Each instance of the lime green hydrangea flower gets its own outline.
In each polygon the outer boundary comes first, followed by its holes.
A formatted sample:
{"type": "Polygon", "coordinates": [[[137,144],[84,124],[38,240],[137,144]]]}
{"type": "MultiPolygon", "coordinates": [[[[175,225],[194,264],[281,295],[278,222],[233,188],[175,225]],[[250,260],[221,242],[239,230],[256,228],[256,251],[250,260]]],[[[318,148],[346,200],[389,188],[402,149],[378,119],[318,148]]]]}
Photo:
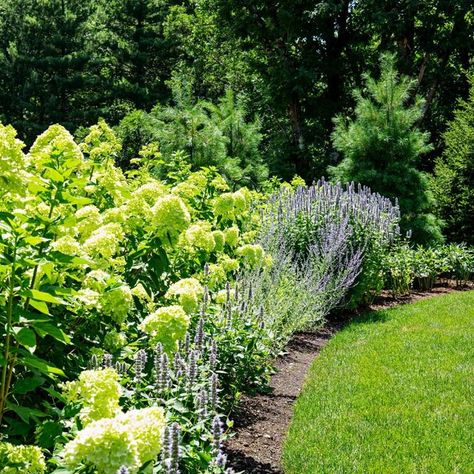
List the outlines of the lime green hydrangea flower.
{"type": "Polygon", "coordinates": [[[61,237],[51,244],[51,248],[54,250],[70,256],[78,256],[82,253],[82,249],[80,243],[71,236],[67,235],[62,237],[61,237]]]}
{"type": "Polygon", "coordinates": [[[130,288],[127,285],[123,284],[121,286],[113,288],[103,293],[100,300],[100,308],[104,314],[110,317],[118,324],[122,324],[124,321],[133,304],[133,296],[130,288]]]}
{"type": "Polygon", "coordinates": [[[102,214],[102,220],[103,224],[115,223],[122,224],[126,224],[128,216],[127,215],[127,210],[126,206],[121,206],[119,207],[115,207],[105,210],[102,214]]]}
{"type": "Polygon", "coordinates": [[[211,186],[220,191],[227,191],[229,190],[229,186],[225,179],[222,175],[218,175],[213,178],[211,182],[211,186]]]}
{"type": "Polygon", "coordinates": [[[155,459],[158,455],[162,446],[162,433],[166,424],[163,409],[156,406],[137,410],[131,410],[115,417],[98,420],[91,423],[77,434],[76,438],[66,445],[62,454],[65,463],[69,468],[74,469],[81,463],[85,463],[93,465],[99,474],[116,474],[121,466],[126,466],[131,474],[136,474],[142,465],[155,459]]]}
{"type": "Polygon", "coordinates": [[[227,274],[228,273],[235,272],[239,269],[240,265],[239,261],[225,254],[224,254],[219,258],[218,262],[220,266],[221,265],[227,274]]]}
{"type": "Polygon", "coordinates": [[[290,183],[293,188],[301,187],[305,187],[306,185],[306,181],[305,183],[304,179],[297,175],[295,175],[292,179],[290,183]]]}
{"type": "Polygon", "coordinates": [[[94,270],[89,272],[85,277],[82,286],[84,288],[88,288],[100,293],[104,291],[108,284],[110,278],[111,278],[110,274],[103,270],[97,269],[99,270],[94,270]]]}
{"type": "Polygon", "coordinates": [[[233,227],[226,228],[224,231],[225,238],[225,242],[232,248],[236,247],[238,245],[240,232],[238,227],[236,226],[231,226],[233,227]]]}
{"type": "Polygon", "coordinates": [[[261,267],[263,263],[264,251],[261,245],[257,244],[246,244],[236,249],[236,254],[242,257],[245,266],[252,268],[261,267]]]}
{"type": "Polygon", "coordinates": [[[234,220],[234,197],[233,193],[223,193],[214,200],[213,207],[214,213],[216,217],[221,217],[227,220],[234,220]]]}
{"type": "Polygon", "coordinates": [[[209,267],[208,280],[207,282],[210,289],[214,290],[222,286],[227,280],[227,274],[222,265],[218,264],[210,264],[209,267]]]}
{"type": "Polygon", "coordinates": [[[1,182],[0,191],[0,196],[8,192],[24,195],[26,190],[26,160],[23,151],[25,144],[17,138],[17,133],[11,125],[5,126],[0,124],[0,155],[2,158],[0,161],[0,177],[1,182]]]}
{"type": "Polygon", "coordinates": [[[149,206],[153,206],[157,202],[158,198],[164,196],[167,192],[165,185],[156,180],[152,180],[142,185],[133,192],[133,197],[137,199],[145,201],[149,206]]]}
{"type": "Polygon", "coordinates": [[[120,224],[116,223],[109,223],[93,231],[89,238],[84,243],[84,250],[90,255],[96,257],[98,256],[106,259],[110,259],[119,252],[121,242],[124,238],[124,233],[120,224]]]}
{"type": "Polygon", "coordinates": [[[240,218],[244,212],[248,209],[248,202],[246,194],[242,189],[233,193],[223,193],[214,200],[214,213],[216,217],[220,217],[224,220],[233,221],[240,218]]]}
{"type": "Polygon", "coordinates": [[[43,453],[39,447],[35,446],[19,445],[15,445],[5,442],[0,442],[0,466],[2,469],[2,474],[43,474],[46,470],[46,464],[43,453]]]}
{"type": "Polygon", "coordinates": [[[192,225],[186,230],[185,237],[186,241],[195,249],[202,250],[209,253],[213,251],[216,244],[210,223],[206,222],[199,222],[192,225]]]}
{"type": "Polygon", "coordinates": [[[60,167],[77,170],[83,168],[85,164],[83,156],[79,147],[75,142],[73,136],[61,125],[56,124],[49,127],[47,130],[37,137],[30,150],[27,157],[30,165],[37,171],[42,172],[45,166],[52,165],[53,168],[57,168],[56,159],[53,157],[59,157],[60,167]]]}
{"type": "Polygon", "coordinates": [[[225,236],[224,232],[219,230],[216,230],[212,232],[212,233],[215,243],[215,249],[217,252],[221,252],[224,250],[225,240],[225,236]]]}
{"type": "Polygon", "coordinates": [[[100,119],[98,124],[91,126],[88,134],[80,145],[81,150],[88,155],[91,160],[98,163],[108,159],[114,160],[118,155],[122,147],[120,142],[114,132],[103,119],[100,119]]]}
{"type": "MultiPolygon", "coordinates": [[[[214,298],[217,304],[223,304],[227,302],[228,295],[228,291],[225,289],[218,291],[214,298]]],[[[230,300],[232,301],[236,300],[235,299],[235,294],[234,290],[229,292],[230,300]]]]}
{"type": "Polygon", "coordinates": [[[108,331],[104,338],[104,348],[110,352],[114,352],[124,347],[128,343],[126,335],[122,332],[117,332],[116,330],[112,330],[108,331]]]}
{"type": "Polygon", "coordinates": [[[193,173],[184,181],[176,185],[172,190],[173,194],[177,195],[181,197],[186,200],[189,200],[195,198],[200,195],[206,190],[207,184],[207,177],[206,173],[202,171],[197,172],[193,173]]]}
{"type": "Polygon", "coordinates": [[[266,253],[264,257],[263,263],[263,267],[267,269],[270,269],[273,265],[273,259],[272,255],[266,253]]]}
{"type": "Polygon", "coordinates": [[[77,229],[80,235],[82,240],[86,239],[98,228],[102,225],[102,218],[99,210],[96,206],[92,205],[87,205],[75,212],[75,216],[77,220],[77,229]]]}
{"type": "Polygon", "coordinates": [[[100,187],[107,191],[116,206],[123,204],[130,198],[132,194],[129,188],[128,183],[121,169],[118,168],[111,163],[108,163],[104,169],[94,174],[93,179],[95,179],[100,187]]]}
{"type": "Polygon", "coordinates": [[[166,298],[178,297],[178,301],[187,313],[191,313],[197,310],[199,302],[199,299],[204,295],[204,289],[197,279],[193,278],[185,278],[171,285],[165,295],[166,298]]]}
{"type": "Polygon", "coordinates": [[[240,215],[241,214],[246,211],[248,206],[247,199],[245,193],[241,190],[238,191],[234,193],[233,192],[234,200],[234,211],[236,216],[240,215]]]}
{"type": "Polygon", "coordinates": [[[188,227],[191,219],[188,209],[182,200],[178,196],[170,195],[160,197],[152,209],[153,215],[152,220],[152,224],[157,235],[165,244],[175,244],[180,233],[188,227]]]}
{"type": "Polygon", "coordinates": [[[155,346],[158,342],[162,343],[164,349],[169,355],[177,350],[177,344],[185,335],[188,329],[190,323],[190,319],[183,308],[178,305],[173,305],[160,308],[146,317],[139,326],[141,330],[149,336],[150,345],[155,346]]]}
{"type": "Polygon", "coordinates": [[[130,198],[125,206],[127,217],[126,226],[132,229],[143,227],[150,223],[152,219],[153,215],[152,209],[144,199],[136,197],[134,194],[131,199],[130,198]]]}
{"type": "Polygon", "coordinates": [[[241,238],[243,242],[248,243],[252,243],[256,239],[258,235],[258,231],[256,230],[251,230],[242,234],[241,238]]]}
{"type": "Polygon", "coordinates": [[[112,367],[99,370],[89,370],[81,372],[77,381],[63,383],[63,393],[66,399],[70,401],[78,401],[82,403],[82,408],[79,415],[82,423],[85,426],[94,421],[104,418],[108,418],[116,416],[120,411],[119,400],[121,392],[121,387],[119,383],[120,376],[112,367]]]}
{"type": "Polygon", "coordinates": [[[79,306],[87,310],[90,310],[98,307],[101,294],[89,288],[82,288],[78,290],[74,296],[74,299],[78,302],[79,306]]]}
{"type": "Polygon", "coordinates": [[[141,283],[139,283],[131,290],[133,295],[133,296],[137,297],[141,302],[150,302],[151,298],[144,287],[141,283]]]}

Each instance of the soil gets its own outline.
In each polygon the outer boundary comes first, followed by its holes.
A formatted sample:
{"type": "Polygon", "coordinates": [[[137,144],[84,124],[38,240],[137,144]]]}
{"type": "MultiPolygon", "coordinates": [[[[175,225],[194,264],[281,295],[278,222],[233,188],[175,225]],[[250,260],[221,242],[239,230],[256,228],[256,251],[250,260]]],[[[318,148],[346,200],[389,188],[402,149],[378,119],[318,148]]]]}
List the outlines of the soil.
{"type": "Polygon", "coordinates": [[[254,474],[284,474],[281,465],[282,446],[292,415],[293,405],[303,386],[306,373],[314,359],[332,336],[357,314],[370,310],[378,310],[454,291],[455,287],[451,284],[447,286],[437,286],[433,290],[416,292],[394,299],[387,293],[383,293],[367,308],[333,318],[324,327],[317,331],[296,334],[285,349],[285,353],[276,360],[274,365],[276,372],[271,379],[268,392],[251,396],[242,396],[238,409],[234,414],[234,428],[235,436],[226,443],[229,464],[236,472],[254,474]]]}

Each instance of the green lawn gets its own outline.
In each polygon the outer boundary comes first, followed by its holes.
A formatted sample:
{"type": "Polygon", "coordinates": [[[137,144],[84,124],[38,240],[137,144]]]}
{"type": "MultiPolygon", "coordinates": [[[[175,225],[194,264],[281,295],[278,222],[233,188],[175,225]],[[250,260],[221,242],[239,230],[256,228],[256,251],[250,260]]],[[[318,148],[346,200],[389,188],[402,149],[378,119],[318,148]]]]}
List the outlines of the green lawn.
{"type": "Polygon", "coordinates": [[[286,474],[353,473],[375,474],[392,473],[474,473],[474,291],[453,293],[382,311],[367,314],[352,323],[334,337],[313,364],[308,374],[304,389],[296,404],[293,418],[284,449],[283,461],[286,474]]]}

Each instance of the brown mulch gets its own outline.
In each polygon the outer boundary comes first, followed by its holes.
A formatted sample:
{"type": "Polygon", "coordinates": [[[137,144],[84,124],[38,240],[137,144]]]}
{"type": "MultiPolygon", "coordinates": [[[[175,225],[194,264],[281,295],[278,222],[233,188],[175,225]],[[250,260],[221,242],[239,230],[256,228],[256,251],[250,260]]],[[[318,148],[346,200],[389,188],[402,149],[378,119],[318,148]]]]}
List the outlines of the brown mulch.
{"type": "Polygon", "coordinates": [[[315,358],[331,337],[358,313],[369,310],[379,310],[454,291],[455,287],[451,284],[447,286],[438,286],[430,291],[414,292],[406,296],[393,299],[388,293],[384,293],[369,307],[354,313],[342,315],[336,319],[328,322],[325,327],[315,332],[308,332],[296,334],[285,349],[285,353],[275,361],[276,374],[271,377],[269,392],[252,396],[242,396],[238,409],[234,415],[234,428],[235,436],[228,441],[226,446],[230,465],[237,472],[253,474],[283,474],[280,462],[283,442],[291,419],[293,405],[302,388],[307,370],[315,358]]]}

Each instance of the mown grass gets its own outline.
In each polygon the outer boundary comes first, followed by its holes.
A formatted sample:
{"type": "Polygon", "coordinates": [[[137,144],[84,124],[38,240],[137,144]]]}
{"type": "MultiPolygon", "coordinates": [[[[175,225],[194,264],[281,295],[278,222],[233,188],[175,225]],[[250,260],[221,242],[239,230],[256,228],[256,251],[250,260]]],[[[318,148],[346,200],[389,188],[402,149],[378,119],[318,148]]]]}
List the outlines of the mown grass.
{"type": "Polygon", "coordinates": [[[368,313],[352,323],[334,337],[313,364],[308,374],[304,389],[296,404],[293,418],[284,449],[283,462],[286,474],[353,473],[375,474],[396,473],[474,473],[474,291],[453,293],[382,311],[368,313]]]}

